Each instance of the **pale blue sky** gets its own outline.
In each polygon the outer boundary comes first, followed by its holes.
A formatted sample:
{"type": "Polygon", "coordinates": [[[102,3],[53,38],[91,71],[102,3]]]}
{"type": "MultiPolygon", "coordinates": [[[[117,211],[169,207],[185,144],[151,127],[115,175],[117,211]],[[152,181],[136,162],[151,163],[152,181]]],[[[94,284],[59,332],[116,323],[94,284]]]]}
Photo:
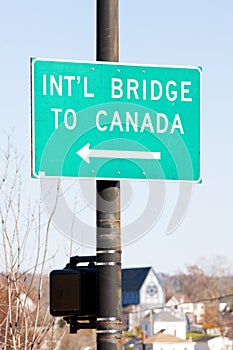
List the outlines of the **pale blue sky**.
{"type": "MultiPolygon", "coordinates": [[[[141,239],[123,248],[123,266],[153,266],[157,271],[172,272],[188,264],[197,262],[201,256],[223,255],[231,259],[233,242],[232,227],[233,221],[232,208],[233,186],[232,182],[233,170],[232,158],[233,148],[233,115],[232,111],[233,89],[233,0],[210,1],[204,0],[162,0],[119,0],[120,52],[120,61],[129,63],[195,66],[203,66],[203,184],[194,186],[192,199],[187,213],[181,225],[170,236],[164,233],[173,209],[179,186],[172,184],[166,185],[166,201],[163,212],[157,224],[141,239]]],[[[0,87],[1,105],[0,119],[1,123],[0,146],[4,147],[5,140],[3,130],[9,131],[14,129],[12,140],[14,144],[25,156],[25,166],[28,171],[28,179],[32,193],[36,195],[39,185],[35,180],[30,180],[30,90],[29,57],[38,57],[72,59],[95,61],[95,0],[44,1],[34,2],[24,0],[4,2],[1,7],[0,20],[1,64],[0,69],[1,83],[0,87]]],[[[144,221],[142,200],[139,194],[144,190],[141,184],[134,184],[132,199],[128,208],[132,215],[140,215],[144,221]]],[[[66,262],[61,247],[58,253],[58,267],[66,262]]],[[[61,241],[64,246],[64,238],[60,233],[56,233],[56,241],[61,241]]],[[[83,254],[90,253],[85,247],[77,251],[83,254]]],[[[156,192],[153,199],[156,201],[156,192]]]]}

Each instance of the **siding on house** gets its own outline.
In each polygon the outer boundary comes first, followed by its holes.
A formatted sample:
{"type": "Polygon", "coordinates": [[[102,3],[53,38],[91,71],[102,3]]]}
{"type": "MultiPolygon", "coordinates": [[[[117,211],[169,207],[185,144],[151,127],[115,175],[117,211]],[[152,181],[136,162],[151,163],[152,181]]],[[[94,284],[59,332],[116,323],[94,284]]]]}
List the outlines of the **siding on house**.
{"type": "Polygon", "coordinates": [[[122,303],[123,307],[131,305],[143,305],[148,308],[149,306],[154,307],[160,305],[164,305],[165,301],[165,293],[163,288],[157,276],[152,267],[146,267],[144,268],[136,268],[122,269],[122,303]],[[147,289],[150,285],[156,287],[157,291],[154,295],[148,293],[147,289]]]}

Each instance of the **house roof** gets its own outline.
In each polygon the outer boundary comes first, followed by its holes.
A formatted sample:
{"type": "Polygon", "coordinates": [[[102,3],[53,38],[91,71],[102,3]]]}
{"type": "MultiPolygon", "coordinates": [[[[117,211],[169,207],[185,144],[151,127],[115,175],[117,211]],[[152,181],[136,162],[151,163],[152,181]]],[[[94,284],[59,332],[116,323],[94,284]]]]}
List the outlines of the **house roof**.
{"type": "Polygon", "coordinates": [[[164,322],[162,321],[169,322],[181,322],[185,321],[185,317],[183,316],[178,317],[180,316],[175,315],[170,311],[162,311],[154,315],[154,320],[158,322],[164,322]]]}
{"type": "Polygon", "coordinates": [[[169,302],[173,302],[177,301],[179,303],[190,303],[192,302],[190,298],[187,295],[179,293],[174,293],[168,297],[166,301],[167,303],[169,302]]]}
{"type": "Polygon", "coordinates": [[[122,292],[139,292],[140,289],[151,267],[144,267],[142,268],[134,268],[122,269],[122,292]]]}
{"type": "Polygon", "coordinates": [[[149,344],[157,342],[164,343],[169,343],[167,342],[176,343],[181,343],[181,342],[185,343],[189,342],[190,344],[190,341],[181,339],[176,337],[169,334],[166,334],[162,332],[160,332],[150,337],[146,338],[145,343],[149,344]]]}

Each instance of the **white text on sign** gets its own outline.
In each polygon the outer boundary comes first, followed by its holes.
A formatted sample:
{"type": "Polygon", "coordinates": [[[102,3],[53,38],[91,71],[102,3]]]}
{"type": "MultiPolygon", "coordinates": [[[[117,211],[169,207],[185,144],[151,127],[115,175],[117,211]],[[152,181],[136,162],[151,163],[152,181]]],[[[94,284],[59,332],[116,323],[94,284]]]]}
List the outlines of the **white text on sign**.
{"type": "MultiPolygon", "coordinates": [[[[144,79],[140,82],[136,79],[126,79],[126,83],[123,83],[123,80],[119,78],[111,78],[109,86],[111,91],[110,95],[112,99],[118,99],[125,97],[129,100],[146,100],[157,101],[164,97],[169,101],[172,102],[179,100],[183,102],[192,102],[192,97],[190,91],[191,81],[182,81],[178,83],[173,80],[168,80],[165,84],[156,79],[148,80],[144,79]]],[[[74,94],[81,93],[84,98],[95,98],[95,92],[90,89],[91,84],[87,76],[82,77],[78,76],[60,75],[57,77],[50,75],[43,74],[43,96],[52,96],[74,96],[74,94]],[[81,92],[76,89],[81,85],[81,92]]]]}
{"type": "MultiPolygon", "coordinates": [[[[192,101],[191,89],[192,85],[191,81],[181,80],[179,83],[173,80],[169,80],[163,83],[156,79],[145,80],[147,79],[138,80],[131,78],[126,79],[124,83],[121,78],[111,78],[109,84],[110,98],[114,101],[124,98],[128,101],[134,100],[138,101],[143,100],[158,101],[163,98],[172,103],[178,100],[183,103],[188,103],[192,101]]],[[[117,129],[121,132],[129,132],[131,128],[132,131],[141,133],[145,131],[153,133],[162,134],[168,132],[172,135],[175,130],[183,134],[185,133],[182,123],[180,113],[175,113],[169,118],[165,113],[159,112],[147,112],[140,116],[138,111],[132,112],[126,111],[123,116],[118,110],[111,114],[107,111],[103,109],[98,111],[95,116],[96,129],[101,132],[109,131],[112,132],[117,129]],[[142,121],[139,126],[139,119],[142,121]]],[[[95,97],[95,91],[92,90],[92,83],[87,76],[63,75],[56,76],[52,74],[48,75],[42,74],[42,92],[43,96],[67,96],[69,97],[81,94],[81,97],[92,99],[95,97]]],[[[58,129],[61,124],[68,130],[74,130],[78,125],[78,121],[77,112],[72,108],[65,109],[53,107],[50,110],[54,119],[54,129],[58,129]]]]}

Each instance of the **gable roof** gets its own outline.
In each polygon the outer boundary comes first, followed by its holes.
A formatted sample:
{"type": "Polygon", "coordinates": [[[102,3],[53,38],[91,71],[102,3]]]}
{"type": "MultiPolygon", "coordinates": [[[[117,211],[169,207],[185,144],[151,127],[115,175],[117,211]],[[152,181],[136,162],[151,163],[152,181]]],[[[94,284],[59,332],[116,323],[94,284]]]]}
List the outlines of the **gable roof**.
{"type": "Polygon", "coordinates": [[[191,299],[186,295],[184,294],[178,293],[174,293],[168,297],[166,301],[168,303],[173,303],[177,302],[177,304],[192,303],[191,299]]]}
{"type": "Polygon", "coordinates": [[[140,289],[143,283],[151,268],[152,267],[146,267],[144,268],[134,268],[122,269],[122,303],[123,307],[125,307],[129,305],[138,305],[140,302],[140,289]]]}
{"type": "Polygon", "coordinates": [[[122,292],[139,292],[140,289],[151,267],[145,267],[143,268],[132,268],[122,269],[122,292]]]}
{"type": "Polygon", "coordinates": [[[169,334],[166,334],[162,332],[160,332],[150,337],[146,338],[145,343],[153,343],[157,342],[161,343],[165,343],[169,342],[174,343],[190,343],[190,341],[188,340],[184,340],[176,337],[169,334]]]}

